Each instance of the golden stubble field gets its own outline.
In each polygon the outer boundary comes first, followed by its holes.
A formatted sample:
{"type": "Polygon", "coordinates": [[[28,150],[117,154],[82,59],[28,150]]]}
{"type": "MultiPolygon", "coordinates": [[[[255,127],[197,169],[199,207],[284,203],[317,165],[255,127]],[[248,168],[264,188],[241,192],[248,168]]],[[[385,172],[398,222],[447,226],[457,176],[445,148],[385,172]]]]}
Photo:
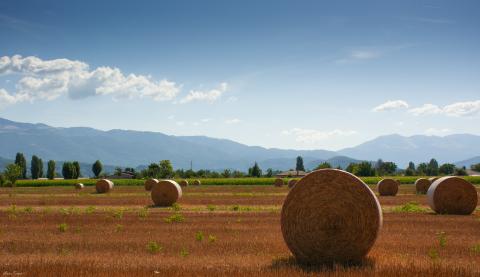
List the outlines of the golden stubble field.
{"type": "Polygon", "coordinates": [[[115,187],[111,193],[98,195],[91,186],[80,192],[68,187],[26,188],[0,188],[0,270],[3,276],[249,276],[288,276],[305,275],[350,276],[480,276],[480,210],[470,216],[435,215],[427,208],[425,196],[416,195],[412,185],[402,185],[396,197],[379,197],[384,213],[384,224],[379,238],[368,256],[361,264],[318,267],[307,267],[296,264],[283,241],[280,226],[280,209],[289,188],[268,186],[211,186],[189,187],[184,190],[184,196],[175,208],[152,208],[149,193],[144,191],[142,187],[115,187]]]}

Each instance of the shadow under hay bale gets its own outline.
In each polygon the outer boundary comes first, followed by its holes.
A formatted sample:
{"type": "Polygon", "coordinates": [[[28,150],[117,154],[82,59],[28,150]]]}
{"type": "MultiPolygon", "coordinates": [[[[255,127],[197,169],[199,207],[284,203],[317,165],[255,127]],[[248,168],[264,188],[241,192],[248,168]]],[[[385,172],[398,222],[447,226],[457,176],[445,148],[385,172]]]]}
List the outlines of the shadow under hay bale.
{"type": "Polygon", "coordinates": [[[399,183],[399,182],[393,179],[387,178],[380,180],[377,185],[377,189],[379,193],[379,195],[384,196],[394,196],[398,193],[399,183]]]}
{"type": "Polygon", "coordinates": [[[333,169],[321,169],[308,174],[304,177],[291,189],[284,202],[281,214],[281,227],[283,237],[288,247],[299,263],[306,264],[316,264],[349,263],[363,260],[375,242],[382,225],[382,212],[379,202],[372,190],[359,178],[345,171],[333,169]]]}
{"type": "Polygon", "coordinates": [[[274,270],[295,269],[299,269],[307,273],[337,273],[343,270],[375,270],[375,260],[369,257],[365,257],[358,261],[354,261],[339,263],[329,262],[331,263],[315,264],[311,264],[299,262],[295,257],[291,256],[289,257],[277,258],[273,260],[271,264],[267,269],[274,270]]]}
{"type": "Polygon", "coordinates": [[[427,201],[429,205],[436,213],[445,214],[468,215],[473,213],[478,203],[478,198],[475,186],[464,179],[455,176],[441,177],[433,183],[428,190],[427,195],[427,201]]]}

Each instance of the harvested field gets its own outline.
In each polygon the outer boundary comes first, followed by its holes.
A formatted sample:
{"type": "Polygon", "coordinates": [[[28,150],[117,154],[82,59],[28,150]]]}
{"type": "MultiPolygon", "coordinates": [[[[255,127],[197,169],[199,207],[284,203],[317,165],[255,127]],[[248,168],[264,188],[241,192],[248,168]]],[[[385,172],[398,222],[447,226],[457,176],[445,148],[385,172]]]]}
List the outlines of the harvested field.
{"type": "Polygon", "coordinates": [[[133,187],[116,186],[114,190],[106,194],[96,194],[94,187],[88,186],[80,192],[71,187],[12,188],[0,188],[0,270],[5,274],[28,276],[171,276],[201,275],[206,276],[258,276],[305,276],[315,272],[327,276],[421,276],[480,276],[480,213],[479,208],[470,216],[436,215],[428,208],[425,195],[416,195],[414,185],[401,185],[397,197],[379,197],[384,213],[384,223],[378,239],[365,261],[357,265],[340,265],[328,268],[306,267],[296,264],[283,240],[280,228],[280,208],[289,190],[286,186],[281,188],[270,186],[191,186],[184,188],[184,194],[176,206],[169,208],[151,208],[150,192],[145,192],[143,186],[133,187]]]}

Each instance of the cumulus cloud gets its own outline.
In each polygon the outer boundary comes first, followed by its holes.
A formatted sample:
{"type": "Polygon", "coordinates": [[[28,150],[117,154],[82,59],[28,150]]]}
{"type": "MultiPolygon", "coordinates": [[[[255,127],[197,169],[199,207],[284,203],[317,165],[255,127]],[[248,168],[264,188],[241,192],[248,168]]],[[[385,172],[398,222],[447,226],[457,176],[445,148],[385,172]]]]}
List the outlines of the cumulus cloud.
{"type": "Polygon", "coordinates": [[[408,112],[416,116],[425,115],[438,114],[442,113],[442,109],[436,105],[432,104],[425,104],[420,107],[410,109],[408,112]]]}
{"type": "Polygon", "coordinates": [[[354,135],[358,132],[351,130],[343,130],[337,129],[330,131],[322,131],[311,129],[293,128],[293,129],[281,131],[283,135],[294,135],[297,142],[312,143],[320,141],[334,137],[341,137],[354,135]]]}
{"type": "Polygon", "coordinates": [[[448,115],[451,116],[470,116],[475,115],[480,113],[480,100],[476,100],[478,101],[460,102],[454,103],[446,106],[443,108],[443,112],[448,115]]]}
{"type": "Polygon", "coordinates": [[[18,54],[11,57],[6,56],[0,57],[0,75],[15,74],[21,76],[15,86],[17,92],[8,94],[5,90],[1,93],[0,100],[5,104],[25,101],[44,100],[53,100],[65,94],[73,99],[78,99],[98,95],[109,95],[115,98],[150,98],[157,101],[165,101],[173,99],[180,92],[180,87],[174,82],[166,80],[155,81],[150,76],[131,74],[125,75],[120,69],[106,66],[91,70],[88,64],[80,61],[64,59],[43,60],[37,57],[23,57],[18,54]]]}
{"type": "Polygon", "coordinates": [[[221,83],[218,88],[212,89],[208,91],[192,90],[188,93],[188,95],[181,99],[180,102],[182,104],[194,101],[204,101],[212,103],[219,99],[228,89],[228,84],[226,83],[221,83]]]}
{"type": "Polygon", "coordinates": [[[409,106],[407,102],[402,100],[391,100],[379,105],[372,109],[372,111],[377,112],[388,111],[401,109],[406,108],[410,107],[409,106]]]}
{"type": "Polygon", "coordinates": [[[236,124],[241,122],[243,121],[237,118],[232,118],[234,119],[229,119],[225,120],[225,123],[228,124],[236,124]]]}

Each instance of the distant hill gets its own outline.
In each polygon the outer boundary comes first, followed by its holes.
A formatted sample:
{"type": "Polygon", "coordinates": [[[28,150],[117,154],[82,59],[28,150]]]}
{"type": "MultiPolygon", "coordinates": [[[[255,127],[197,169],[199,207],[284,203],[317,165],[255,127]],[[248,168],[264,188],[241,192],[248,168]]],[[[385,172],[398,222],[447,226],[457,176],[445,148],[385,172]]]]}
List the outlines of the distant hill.
{"type": "Polygon", "coordinates": [[[466,168],[470,168],[471,165],[475,164],[479,164],[480,162],[480,156],[476,156],[478,157],[475,157],[461,161],[455,162],[455,164],[456,166],[461,167],[465,166],[466,168]]]}
{"type": "Polygon", "coordinates": [[[245,145],[231,140],[214,138],[203,136],[172,136],[161,133],[123,130],[115,130],[103,131],[85,127],[57,128],[42,124],[20,123],[0,118],[0,156],[8,158],[15,157],[16,152],[23,152],[29,160],[34,153],[44,160],[68,161],[75,160],[89,165],[98,159],[104,164],[135,167],[166,159],[171,160],[175,168],[189,168],[192,162],[194,170],[203,169],[219,170],[226,169],[235,169],[246,171],[256,160],[264,171],[268,168],[280,170],[295,168],[295,158],[302,155],[306,169],[312,169],[323,161],[328,161],[335,167],[339,165],[344,168],[351,162],[363,160],[375,161],[379,158],[397,163],[399,168],[405,168],[410,160],[417,164],[435,158],[441,163],[467,160],[474,156],[480,156],[480,136],[465,134],[450,135],[445,137],[416,135],[408,137],[397,135],[382,136],[353,147],[343,149],[336,152],[325,150],[289,150],[245,145]]]}
{"type": "Polygon", "coordinates": [[[376,160],[380,158],[387,161],[395,161],[400,168],[405,168],[410,160],[417,164],[420,162],[428,162],[431,158],[435,158],[441,163],[458,161],[466,159],[475,155],[480,155],[480,136],[465,134],[458,134],[443,137],[418,135],[407,137],[399,135],[394,135],[382,136],[354,147],[341,150],[337,153],[353,158],[365,160],[376,160]]]}

